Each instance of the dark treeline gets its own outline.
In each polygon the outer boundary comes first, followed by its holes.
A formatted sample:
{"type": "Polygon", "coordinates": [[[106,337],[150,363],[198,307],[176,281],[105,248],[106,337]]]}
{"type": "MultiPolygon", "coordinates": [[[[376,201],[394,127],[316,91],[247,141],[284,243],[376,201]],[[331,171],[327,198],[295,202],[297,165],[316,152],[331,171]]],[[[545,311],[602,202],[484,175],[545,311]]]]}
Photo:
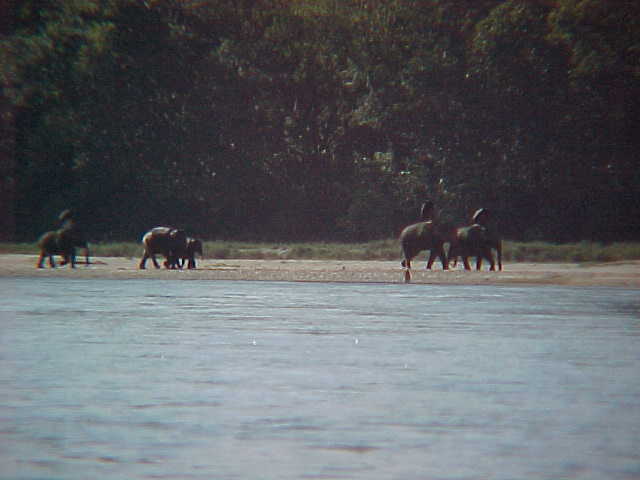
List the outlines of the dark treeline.
{"type": "Polygon", "coordinates": [[[15,240],[30,240],[50,229],[59,211],[72,207],[93,240],[135,239],[152,226],[171,224],[208,238],[359,241],[396,235],[403,226],[418,219],[421,201],[431,197],[445,219],[463,223],[480,206],[491,209],[507,238],[518,240],[640,240],[640,2],[588,0],[421,0],[26,0],[13,2],[1,33],[2,117],[3,199],[15,219],[15,240]]]}

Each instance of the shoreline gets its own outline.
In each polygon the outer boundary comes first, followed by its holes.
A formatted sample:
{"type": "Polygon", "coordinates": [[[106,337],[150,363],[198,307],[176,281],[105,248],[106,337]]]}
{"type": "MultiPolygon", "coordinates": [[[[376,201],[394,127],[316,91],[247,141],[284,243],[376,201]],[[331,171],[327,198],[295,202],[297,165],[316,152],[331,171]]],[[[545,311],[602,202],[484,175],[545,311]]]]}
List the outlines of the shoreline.
{"type": "MultiPolygon", "coordinates": [[[[50,268],[45,260],[45,267],[40,269],[35,266],[39,255],[11,254],[1,254],[0,259],[0,277],[29,278],[45,277],[119,279],[224,280],[314,282],[385,283],[404,283],[404,272],[398,261],[306,260],[276,260],[215,259],[207,258],[197,260],[198,269],[192,270],[177,270],[155,269],[149,261],[145,270],[138,269],[139,258],[109,257],[93,257],[89,266],[79,263],[74,270],[67,266],[50,268]]],[[[558,263],[506,263],[502,272],[478,271],[463,271],[460,266],[444,272],[438,264],[432,271],[426,270],[422,261],[414,261],[411,284],[487,285],[545,285],[618,287],[640,289],[640,260],[590,264],[558,263]]],[[[84,257],[78,257],[79,261],[84,262],[84,257]]]]}

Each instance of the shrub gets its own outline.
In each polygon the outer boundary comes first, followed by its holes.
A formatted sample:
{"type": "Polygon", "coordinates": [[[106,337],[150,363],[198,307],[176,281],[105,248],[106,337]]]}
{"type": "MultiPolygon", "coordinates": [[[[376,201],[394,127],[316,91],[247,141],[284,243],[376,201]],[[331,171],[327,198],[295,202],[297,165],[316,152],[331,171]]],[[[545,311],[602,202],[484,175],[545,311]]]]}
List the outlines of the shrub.
{"type": "MultiPolygon", "coordinates": [[[[400,260],[400,249],[397,239],[388,239],[361,243],[321,243],[275,244],[217,241],[208,241],[204,243],[204,257],[220,259],[284,259],[369,260],[400,260]]],[[[503,248],[503,261],[510,262],[602,262],[640,259],[640,243],[622,242],[605,245],[591,242],[582,242],[570,244],[554,244],[542,242],[521,243],[505,241],[503,248]]],[[[122,242],[118,243],[89,243],[92,256],[140,257],[142,253],[142,245],[138,242],[122,242]]],[[[37,254],[39,249],[35,243],[0,243],[0,253],[37,254]]]]}

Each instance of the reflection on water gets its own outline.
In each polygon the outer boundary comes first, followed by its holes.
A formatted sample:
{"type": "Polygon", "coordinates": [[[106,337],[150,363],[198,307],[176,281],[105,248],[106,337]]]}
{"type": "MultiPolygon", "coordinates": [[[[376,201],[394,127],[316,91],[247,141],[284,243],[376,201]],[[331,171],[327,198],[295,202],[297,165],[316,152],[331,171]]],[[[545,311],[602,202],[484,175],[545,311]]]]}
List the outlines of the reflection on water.
{"type": "Polygon", "coordinates": [[[0,279],[0,478],[24,479],[149,478],[324,478],[434,479],[529,478],[631,479],[640,477],[640,295],[634,290],[590,288],[455,286],[136,280],[37,279],[0,279]]]}

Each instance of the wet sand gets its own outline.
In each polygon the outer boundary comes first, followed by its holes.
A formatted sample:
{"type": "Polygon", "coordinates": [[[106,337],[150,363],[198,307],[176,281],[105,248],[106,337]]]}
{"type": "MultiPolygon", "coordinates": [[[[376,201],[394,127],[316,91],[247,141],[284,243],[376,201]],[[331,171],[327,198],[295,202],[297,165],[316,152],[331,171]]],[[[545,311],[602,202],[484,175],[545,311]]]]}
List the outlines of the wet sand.
{"type": "MultiPolygon", "coordinates": [[[[404,272],[397,261],[286,260],[199,259],[197,270],[177,270],[155,269],[149,261],[146,270],[139,270],[137,258],[107,257],[94,257],[90,266],[80,263],[75,269],[65,266],[54,268],[36,268],[37,255],[3,254],[0,258],[0,277],[51,277],[125,279],[151,278],[191,280],[239,280],[262,281],[351,282],[404,283],[404,272]]],[[[640,288],[640,261],[631,261],[584,264],[554,263],[506,263],[502,272],[478,271],[464,271],[460,267],[447,271],[442,271],[438,265],[431,271],[426,270],[423,262],[414,262],[412,273],[412,283],[421,284],[496,285],[533,284],[640,288]]]]}

